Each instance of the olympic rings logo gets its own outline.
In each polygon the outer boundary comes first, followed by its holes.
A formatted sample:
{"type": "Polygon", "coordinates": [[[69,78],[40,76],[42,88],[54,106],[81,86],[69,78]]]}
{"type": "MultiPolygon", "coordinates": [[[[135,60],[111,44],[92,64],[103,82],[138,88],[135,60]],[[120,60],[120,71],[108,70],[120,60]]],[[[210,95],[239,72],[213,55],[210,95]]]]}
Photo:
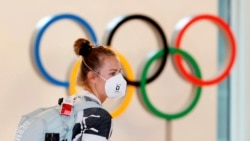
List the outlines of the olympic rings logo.
{"type": "MultiPolygon", "coordinates": [[[[118,108],[114,110],[111,114],[114,118],[120,116],[128,106],[131,100],[136,87],[137,87],[142,98],[144,104],[149,111],[156,116],[167,120],[171,120],[183,117],[184,116],[191,112],[199,100],[202,90],[202,86],[206,86],[218,84],[228,76],[232,68],[236,58],[236,42],[232,32],[228,24],[219,17],[208,14],[202,14],[189,17],[180,20],[176,26],[173,41],[169,44],[162,28],[150,17],[143,15],[136,14],[134,15],[130,15],[120,16],[111,21],[108,25],[107,28],[102,45],[105,45],[111,48],[111,43],[115,33],[123,24],[134,19],[141,20],[149,24],[158,34],[161,41],[162,47],[149,58],[143,68],[139,81],[135,79],[132,69],[129,63],[121,53],[117,52],[118,56],[120,59],[126,75],[125,77],[128,82],[128,86],[127,93],[125,97],[118,108]],[[203,80],[199,67],[195,60],[185,51],[181,49],[181,41],[187,29],[193,24],[203,20],[207,20],[216,24],[223,32],[227,39],[229,54],[228,64],[226,66],[224,71],[213,79],[209,80],[203,80]],[[163,70],[167,62],[168,55],[172,55],[176,65],[176,69],[185,79],[189,81],[195,86],[194,97],[187,107],[180,111],[175,113],[164,113],[156,108],[150,101],[147,95],[146,89],[146,85],[156,79],[163,70]],[[146,77],[151,64],[155,61],[161,59],[161,63],[155,73],[149,78],[146,77]],[[183,58],[187,61],[193,73],[186,71],[183,65],[183,58]]],[[[69,81],[59,81],[50,75],[43,66],[40,57],[40,46],[43,35],[50,25],[58,21],[65,19],[71,20],[77,23],[82,27],[89,37],[94,43],[98,42],[94,31],[88,22],[79,16],[71,14],[61,14],[57,15],[49,16],[40,20],[37,25],[36,31],[33,37],[32,43],[34,60],[38,70],[44,79],[55,85],[64,87],[68,89],[71,95],[76,93],[76,78],[78,70],[79,69],[81,60],[78,59],[71,70],[69,81]]]]}

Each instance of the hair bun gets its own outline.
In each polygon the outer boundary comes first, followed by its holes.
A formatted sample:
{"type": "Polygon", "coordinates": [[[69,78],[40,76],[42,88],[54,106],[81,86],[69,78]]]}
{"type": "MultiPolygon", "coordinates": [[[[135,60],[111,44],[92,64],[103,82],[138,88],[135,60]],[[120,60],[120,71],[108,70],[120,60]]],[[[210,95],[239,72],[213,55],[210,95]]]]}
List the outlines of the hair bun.
{"type": "Polygon", "coordinates": [[[87,44],[82,44],[82,47],[80,49],[79,54],[83,56],[84,56],[88,55],[92,48],[92,47],[89,43],[87,44]]]}
{"type": "Polygon", "coordinates": [[[89,41],[85,39],[81,38],[77,40],[76,39],[74,46],[75,53],[78,55],[80,55],[84,57],[85,56],[91,51],[92,47],[89,41]]]}

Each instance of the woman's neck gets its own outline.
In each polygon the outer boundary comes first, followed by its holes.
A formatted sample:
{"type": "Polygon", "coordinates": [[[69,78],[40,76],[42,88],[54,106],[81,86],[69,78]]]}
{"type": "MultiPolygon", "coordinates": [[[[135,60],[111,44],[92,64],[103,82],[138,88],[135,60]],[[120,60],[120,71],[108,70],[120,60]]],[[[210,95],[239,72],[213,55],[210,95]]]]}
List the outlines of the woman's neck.
{"type": "Polygon", "coordinates": [[[96,96],[100,101],[102,103],[104,103],[107,97],[103,95],[98,93],[97,91],[93,90],[90,88],[86,86],[83,88],[88,91],[92,94],[96,96]]]}

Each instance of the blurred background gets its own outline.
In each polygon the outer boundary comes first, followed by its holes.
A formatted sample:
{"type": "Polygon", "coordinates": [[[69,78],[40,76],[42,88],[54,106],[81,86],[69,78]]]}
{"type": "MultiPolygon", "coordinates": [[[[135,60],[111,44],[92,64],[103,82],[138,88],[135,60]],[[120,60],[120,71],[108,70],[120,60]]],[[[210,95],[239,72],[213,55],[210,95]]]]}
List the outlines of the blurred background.
{"type": "MultiPolygon", "coordinates": [[[[45,23],[44,19],[53,18],[67,14],[73,15],[87,22],[91,27],[96,37],[96,44],[105,45],[105,39],[111,23],[118,17],[138,14],[146,16],[154,20],[162,29],[166,37],[168,45],[175,49],[175,33],[183,24],[183,20],[193,16],[210,15],[225,22],[229,25],[237,44],[236,56],[229,74],[222,81],[209,85],[201,86],[201,92],[196,104],[193,99],[198,95],[194,92],[198,87],[181,74],[176,67],[176,62],[168,55],[164,69],[155,80],[145,85],[146,95],[153,106],[164,114],[160,116],[146,105],[141,92],[141,87],[129,86],[130,90],[125,98],[120,100],[107,100],[103,105],[111,114],[122,106],[123,102],[127,98],[127,105],[114,119],[114,129],[111,139],[113,141],[136,141],[140,140],[149,141],[155,140],[162,141],[250,141],[250,126],[249,95],[250,90],[247,85],[250,81],[248,59],[249,61],[250,31],[248,26],[250,21],[248,17],[250,2],[246,0],[211,0],[207,1],[193,0],[177,0],[173,1],[167,0],[141,0],[135,1],[129,0],[123,1],[105,0],[101,1],[95,0],[90,1],[48,0],[37,1],[27,0],[17,1],[11,0],[5,1],[1,0],[0,11],[0,57],[0,64],[1,68],[0,81],[1,90],[0,97],[0,140],[9,141],[14,140],[17,126],[21,116],[41,107],[47,107],[57,104],[58,98],[68,96],[70,92],[68,85],[73,73],[72,69],[78,59],[73,50],[73,44],[76,39],[81,37],[93,40],[82,26],[72,19],[63,18],[52,23],[47,27],[41,37],[38,56],[34,52],[37,48],[34,44],[38,37],[36,33],[43,28],[45,23]],[[58,81],[64,85],[58,85],[52,82],[42,75],[41,69],[37,67],[37,58],[42,62],[42,66],[51,77],[58,81]],[[191,104],[195,105],[188,111],[183,113],[191,104]]],[[[217,24],[206,19],[197,21],[188,28],[182,38],[180,48],[191,56],[198,65],[204,80],[211,80],[216,78],[224,72],[233,53],[227,35],[223,33],[217,24]]],[[[151,55],[163,47],[162,40],[145,21],[136,19],[125,22],[115,33],[111,46],[121,53],[126,58],[128,65],[123,64],[126,75],[134,76],[134,79],[140,81],[144,66],[151,55]]],[[[153,75],[159,66],[156,60],[150,67],[147,78],[153,75]]],[[[192,69],[185,62],[184,67],[189,73],[192,69]]],[[[78,92],[81,88],[76,88],[78,92]]]]}

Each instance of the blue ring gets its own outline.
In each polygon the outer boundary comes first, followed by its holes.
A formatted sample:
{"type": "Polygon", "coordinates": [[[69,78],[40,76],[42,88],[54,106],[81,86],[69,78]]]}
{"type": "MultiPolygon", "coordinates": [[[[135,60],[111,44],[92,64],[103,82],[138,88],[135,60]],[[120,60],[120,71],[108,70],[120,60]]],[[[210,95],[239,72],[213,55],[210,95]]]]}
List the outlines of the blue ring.
{"type": "Polygon", "coordinates": [[[86,33],[87,31],[90,39],[95,43],[97,43],[97,38],[94,31],[88,23],[83,19],[82,18],[75,15],[69,14],[61,14],[59,15],[55,15],[46,17],[39,21],[37,25],[36,31],[34,36],[33,36],[35,40],[32,41],[34,41],[33,45],[34,49],[34,55],[35,63],[40,73],[45,79],[53,84],[60,86],[62,86],[68,88],[69,86],[69,82],[67,81],[61,81],[54,78],[47,72],[43,66],[43,65],[40,58],[40,50],[39,52],[40,44],[41,40],[43,35],[47,28],[55,22],[62,19],[69,19],[74,21],[80,24],[80,26],[82,26],[86,33]]]}

